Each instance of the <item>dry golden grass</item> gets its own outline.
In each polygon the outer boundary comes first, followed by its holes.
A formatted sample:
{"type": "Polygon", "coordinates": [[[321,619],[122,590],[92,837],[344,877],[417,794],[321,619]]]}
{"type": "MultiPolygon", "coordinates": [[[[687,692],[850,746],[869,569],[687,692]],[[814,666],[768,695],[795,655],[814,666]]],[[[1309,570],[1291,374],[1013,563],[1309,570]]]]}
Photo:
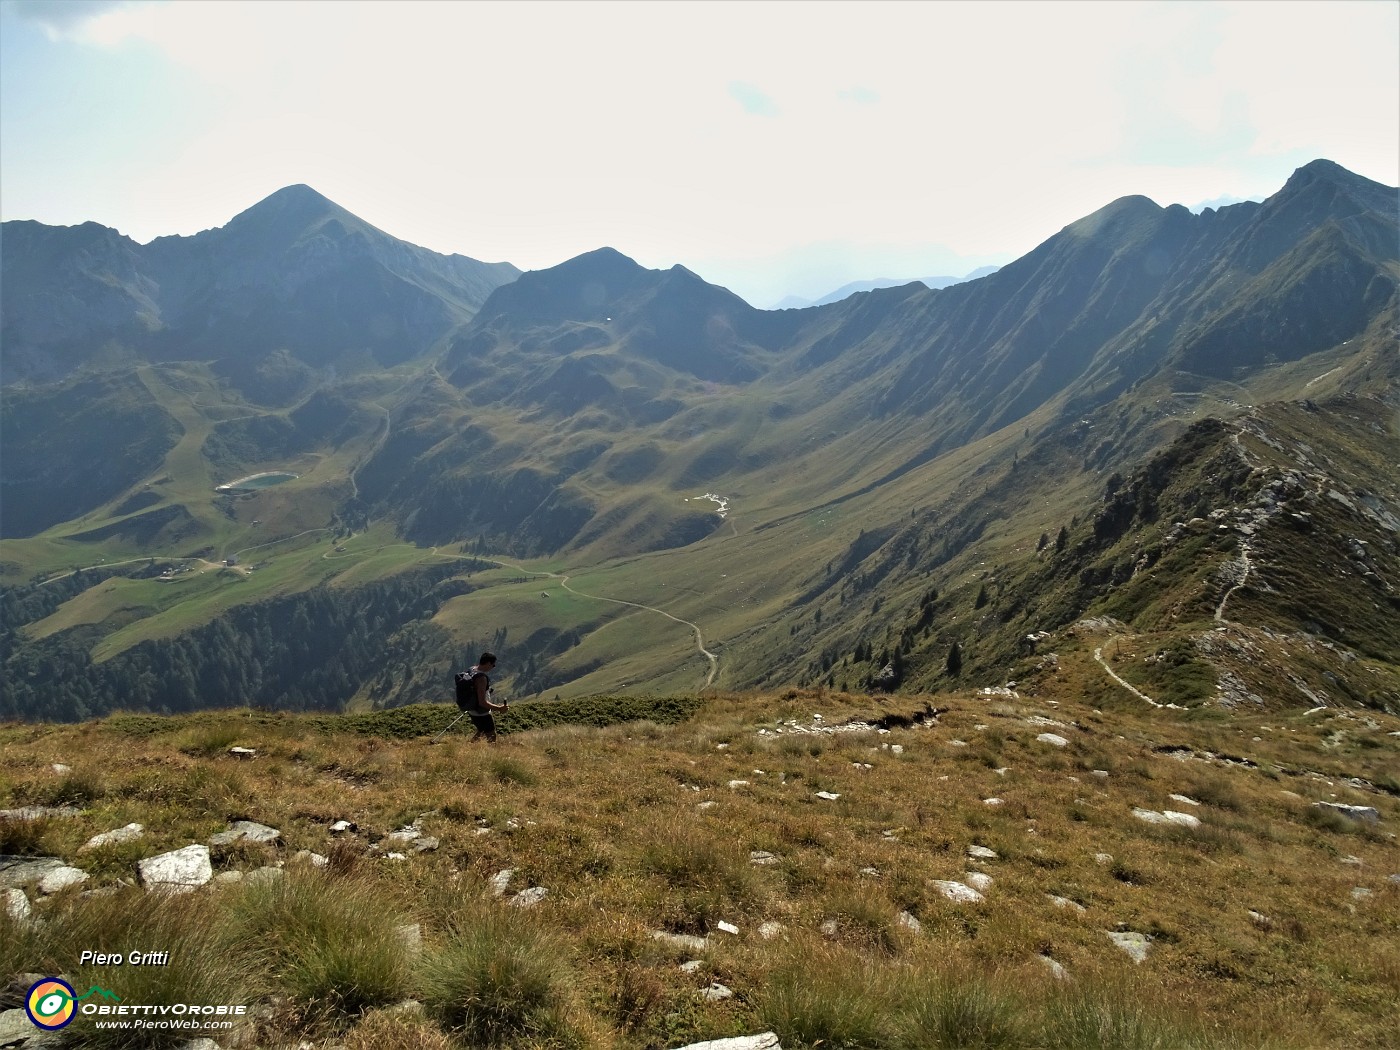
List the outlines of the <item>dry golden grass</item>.
{"type": "MultiPolygon", "coordinates": [[[[92,870],[96,884],[130,877],[137,858],[206,839],[236,818],[281,828],[281,846],[216,852],[216,869],[289,862],[282,898],[238,889],[201,891],[231,972],[254,1002],[292,995],[276,1022],[284,1039],[337,1035],[347,1045],[661,1048],[774,1027],[787,1050],[808,1046],[1384,1047],[1393,1043],[1400,992],[1400,861],[1397,798],[1350,784],[1347,776],[1380,783],[1396,761],[1395,718],[1339,712],[1218,716],[1076,706],[1068,691],[1031,698],[937,697],[948,710],[931,726],[825,734],[793,731],[923,708],[923,697],[883,700],[792,689],[784,695],[719,695],[680,725],[557,726],[474,746],[461,737],[386,739],[249,711],[62,727],[0,726],[6,758],[0,805],[72,802],[81,816],[0,825],[11,849],[57,855],[92,870]],[[422,927],[422,951],[395,962],[380,925],[351,935],[319,898],[422,927]],[[399,862],[384,858],[385,835],[413,821],[441,846],[399,862]],[[149,829],[140,845],[78,855],[87,837],[135,820],[149,829]],[[964,880],[971,871],[992,876],[983,902],[957,905],[941,896],[934,880],[964,880]],[[268,929],[250,947],[233,932],[292,914],[318,951],[268,929]],[[1376,806],[1382,822],[1362,825],[1311,806],[1317,800],[1376,806]],[[1106,935],[1122,928],[1151,936],[1149,958],[1137,966],[1106,935]],[[1133,809],[1190,811],[1200,828],[1145,824],[1133,809]],[[656,930],[709,938],[702,952],[655,939],[656,930]],[[319,873],[289,863],[301,848],[332,857],[319,873]],[[549,895],[528,911],[508,904],[525,887],[546,887],[549,895]],[[1250,765],[1181,757],[1180,746],[1246,759],[1250,765]],[[424,1015],[382,1009],[400,996],[424,1002],[424,1015]],[[493,899],[489,879],[514,868],[504,899],[493,899]],[[340,840],[327,831],[335,819],[354,820],[359,830],[340,840]],[[735,991],[727,1001],[701,997],[713,981],[735,991]],[[229,743],[258,749],[252,761],[227,756],[229,743]],[[1042,956],[1062,964],[1071,980],[1057,983],[1042,956]],[[1047,730],[1070,739],[1063,749],[1036,740],[1047,730]],[[995,850],[997,859],[970,859],[974,844],[995,850]]],[[[72,968],[77,945],[56,923],[5,941],[0,974],[72,968]]],[[[72,893],[34,905],[54,917],[82,902],[72,893]]]]}

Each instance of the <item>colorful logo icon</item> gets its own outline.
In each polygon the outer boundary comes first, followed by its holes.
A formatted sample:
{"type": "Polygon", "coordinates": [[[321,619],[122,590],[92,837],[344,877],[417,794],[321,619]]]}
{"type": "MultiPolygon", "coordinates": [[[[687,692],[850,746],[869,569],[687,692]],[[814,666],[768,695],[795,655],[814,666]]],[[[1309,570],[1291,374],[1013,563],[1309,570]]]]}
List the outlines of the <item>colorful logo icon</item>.
{"type": "Polygon", "coordinates": [[[31,986],[26,1001],[25,1012],[34,1025],[42,1029],[55,1030],[63,1028],[73,1020],[76,1012],[76,995],[74,989],[66,982],[57,978],[44,978],[31,986]]]}

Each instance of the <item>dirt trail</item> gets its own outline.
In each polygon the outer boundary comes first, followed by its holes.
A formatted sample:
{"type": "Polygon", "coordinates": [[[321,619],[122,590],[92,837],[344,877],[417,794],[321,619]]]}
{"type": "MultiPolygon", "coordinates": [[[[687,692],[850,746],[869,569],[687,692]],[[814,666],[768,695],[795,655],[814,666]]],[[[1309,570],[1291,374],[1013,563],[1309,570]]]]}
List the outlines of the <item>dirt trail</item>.
{"type": "Polygon", "coordinates": [[[1157,709],[1187,710],[1187,708],[1174,703],[1161,703],[1148,696],[1129,683],[1116,673],[1103,657],[1103,646],[1094,649],[1094,658],[1107,674],[1119,685],[1140,699],[1157,709]]]}
{"type": "Polygon", "coordinates": [[[571,593],[584,598],[625,606],[655,613],[690,628],[695,633],[695,642],[697,649],[709,662],[709,672],[702,688],[706,688],[713,684],[719,668],[718,657],[704,646],[703,634],[695,623],[683,619],[661,609],[643,604],[583,592],[570,586],[568,575],[536,570],[531,570],[512,564],[489,558],[479,558],[486,561],[530,575],[542,576],[558,580],[563,588],[571,593]]]}
{"type": "Polygon", "coordinates": [[[719,663],[717,655],[705,648],[702,631],[695,623],[676,616],[662,609],[639,603],[583,592],[569,585],[570,576],[541,570],[528,569],[516,564],[478,555],[454,554],[441,554],[435,546],[430,553],[435,556],[457,559],[471,559],[486,562],[517,571],[528,576],[537,576],[557,580],[564,589],[577,596],[652,612],[689,628],[694,632],[697,651],[706,658],[709,664],[709,670],[702,688],[707,688],[712,685],[718,673],[719,663]]]}

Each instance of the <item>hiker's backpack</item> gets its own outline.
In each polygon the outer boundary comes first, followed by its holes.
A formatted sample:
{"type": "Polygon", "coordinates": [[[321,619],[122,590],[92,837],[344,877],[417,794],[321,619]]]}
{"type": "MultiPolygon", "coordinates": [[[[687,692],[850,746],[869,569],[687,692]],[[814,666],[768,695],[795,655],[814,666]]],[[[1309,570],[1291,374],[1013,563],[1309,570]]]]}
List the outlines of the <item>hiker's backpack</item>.
{"type": "Polygon", "coordinates": [[[474,683],[478,672],[474,671],[465,671],[455,674],[455,693],[457,706],[463,710],[476,707],[476,692],[474,683]]]}

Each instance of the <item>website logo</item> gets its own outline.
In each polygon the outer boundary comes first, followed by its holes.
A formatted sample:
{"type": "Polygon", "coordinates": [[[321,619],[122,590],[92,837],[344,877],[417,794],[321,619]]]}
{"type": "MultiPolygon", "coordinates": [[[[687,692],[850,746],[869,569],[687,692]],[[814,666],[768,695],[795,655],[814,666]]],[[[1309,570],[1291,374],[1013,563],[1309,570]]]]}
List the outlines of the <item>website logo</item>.
{"type": "Polygon", "coordinates": [[[94,985],[83,995],[77,996],[71,985],[59,978],[49,977],[37,982],[30,988],[26,1001],[26,1013],[33,1024],[42,1029],[51,1031],[63,1028],[72,1021],[76,1013],[76,1004],[94,995],[113,1002],[120,1002],[121,998],[110,990],[94,985]]]}
{"type": "Polygon", "coordinates": [[[26,1013],[33,1024],[42,1029],[51,1031],[63,1028],[72,1021],[76,1013],[76,993],[69,983],[57,978],[44,978],[31,986],[25,1004],[26,1013]]]}

